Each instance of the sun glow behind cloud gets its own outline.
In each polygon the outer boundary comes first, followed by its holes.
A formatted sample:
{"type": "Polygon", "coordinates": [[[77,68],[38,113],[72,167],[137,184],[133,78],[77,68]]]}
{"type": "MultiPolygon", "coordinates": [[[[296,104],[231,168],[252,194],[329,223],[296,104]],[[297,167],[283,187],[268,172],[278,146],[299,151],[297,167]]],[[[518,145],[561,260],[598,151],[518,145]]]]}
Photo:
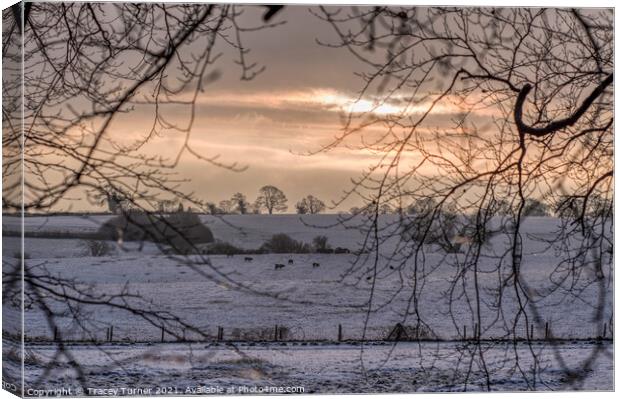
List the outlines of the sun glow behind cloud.
{"type": "MultiPolygon", "coordinates": [[[[275,184],[284,190],[291,199],[298,199],[310,192],[327,200],[338,198],[344,188],[349,188],[352,179],[378,162],[384,154],[364,147],[361,139],[372,142],[374,138],[383,135],[385,127],[381,124],[366,126],[360,134],[351,137],[343,146],[324,151],[319,151],[343,132],[343,115],[361,116],[371,114],[383,119],[410,118],[414,120],[429,110],[436,95],[429,94],[414,101],[404,96],[392,96],[389,101],[382,102],[370,95],[359,98],[356,94],[343,89],[320,87],[308,87],[286,90],[268,90],[248,87],[243,89],[208,90],[197,99],[195,120],[191,129],[189,144],[193,150],[206,157],[218,156],[218,162],[225,165],[235,164],[248,169],[238,173],[206,164],[185,153],[176,172],[189,181],[183,186],[202,198],[217,201],[228,198],[237,190],[252,196],[261,185],[275,184]]],[[[152,122],[152,110],[135,109],[132,113],[118,118],[110,131],[119,142],[130,142],[147,134],[152,122]]],[[[433,106],[432,118],[427,118],[427,124],[416,129],[420,134],[429,135],[436,131],[459,133],[453,130],[451,119],[462,111],[455,99],[446,96],[433,106]]],[[[185,144],[185,134],[162,132],[140,150],[147,154],[154,154],[168,160],[175,159],[185,144]]],[[[162,106],[159,110],[167,119],[183,123],[189,114],[186,109],[162,106]]],[[[420,159],[419,153],[405,151],[400,157],[403,165],[417,164],[420,159]]]]}
{"type": "Polygon", "coordinates": [[[401,107],[385,103],[381,103],[362,98],[361,99],[352,97],[338,91],[329,89],[318,89],[312,91],[312,98],[330,110],[348,113],[352,113],[356,114],[363,113],[370,113],[380,115],[393,115],[405,113],[406,108],[401,107]]]}
{"type": "MultiPolygon", "coordinates": [[[[369,96],[360,97],[341,91],[329,88],[309,88],[305,90],[268,92],[264,91],[248,92],[230,92],[212,93],[201,98],[199,102],[206,105],[211,105],[248,108],[266,108],[286,110],[315,110],[349,114],[367,114],[399,116],[404,117],[427,112],[431,106],[433,98],[429,97],[417,101],[403,97],[393,96],[391,102],[380,101],[369,96]]],[[[436,113],[445,113],[452,114],[462,112],[460,107],[446,99],[434,105],[432,110],[436,113]]]]}

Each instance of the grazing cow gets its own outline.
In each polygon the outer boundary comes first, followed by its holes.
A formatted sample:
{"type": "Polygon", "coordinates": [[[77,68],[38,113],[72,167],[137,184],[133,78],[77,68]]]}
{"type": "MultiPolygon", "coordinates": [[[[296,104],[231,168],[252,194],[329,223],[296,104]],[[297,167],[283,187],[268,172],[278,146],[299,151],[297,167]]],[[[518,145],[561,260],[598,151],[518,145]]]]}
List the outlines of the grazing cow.
{"type": "Polygon", "coordinates": [[[244,260],[246,262],[252,262],[253,260],[253,258],[251,257],[245,257],[244,260]]]}
{"type": "Polygon", "coordinates": [[[321,265],[317,262],[315,262],[312,264],[313,268],[319,267],[321,265]]]}
{"type": "Polygon", "coordinates": [[[285,267],[285,265],[284,264],[280,264],[276,263],[275,266],[275,270],[281,269],[285,267]]]}
{"type": "Polygon", "coordinates": [[[293,259],[289,259],[288,262],[289,265],[295,264],[294,263],[293,259]]]}

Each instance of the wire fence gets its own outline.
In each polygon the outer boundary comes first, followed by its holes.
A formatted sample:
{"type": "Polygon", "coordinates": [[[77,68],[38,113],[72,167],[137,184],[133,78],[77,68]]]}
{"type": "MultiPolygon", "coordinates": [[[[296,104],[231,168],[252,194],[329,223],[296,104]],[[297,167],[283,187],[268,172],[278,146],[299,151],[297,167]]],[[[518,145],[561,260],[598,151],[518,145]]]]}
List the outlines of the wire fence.
{"type": "MultiPolygon", "coordinates": [[[[431,341],[433,342],[452,341],[570,341],[613,340],[613,328],[612,324],[593,325],[571,330],[563,327],[556,332],[550,322],[531,324],[527,329],[523,327],[517,331],[498,333],[482,332],[476,324],[470,326],[466,324],[448,334],[441,334],[422,326],[412,326],[399,323],[388,326],[373,326],[366,329],[338,324],[331,329],[322,327],[313,331],[297,326],[289,326],[282,324],[249,328],[214,326],[202,330],[174,329],[164,326],[150,326],[151,333],[144,335],[144,328],[138,335],[133,330],[112,324],[99,328],[86,330],[74,329],[55,329],[44,335],[32,335],[24,334],[24,342],[103,343],[171,343],[194,342],[349,342],[367,341],[406,342],[431,341]]],[[[4,330],[2,338],[21,338],[4,330]]]]}

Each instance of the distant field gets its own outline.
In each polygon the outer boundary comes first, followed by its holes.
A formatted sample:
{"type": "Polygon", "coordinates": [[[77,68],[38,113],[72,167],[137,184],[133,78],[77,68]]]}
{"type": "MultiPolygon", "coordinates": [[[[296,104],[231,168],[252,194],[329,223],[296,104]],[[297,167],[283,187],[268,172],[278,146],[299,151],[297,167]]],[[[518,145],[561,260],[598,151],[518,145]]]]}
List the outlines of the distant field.
{"type": "MultiPolygon", "coordinates": [[[[50,273],[93,285],[94,289],[109,293],[127,286],[133,292],[138,292],[157,309],[166,309],[174,312],[214,337],[220,325],[229,339],[248,339],[270,333],[276,324],[286,327],[288,339],[335,339],[339,323],[348,339],[360,339],[368,316],[366,337],[373,339],[383,339],[397,322],[411,322],[411,317],[402,317],[410,299],[411,269],[391,270],[381,261],[374,286],[370,259],[350,267],[356,256],[343,254],[254,255],[252,262],[243,262],[243,256],[210,256],[210,266],[197,257],[189,257],[189,265],[183,258],[174,258],[161,254],[155,244],[147,243],[138,251],[138,243],[128,243],[123,250],[115,248],[109,257],[88,257],[79,240],[26,239],[25,243],[30,264],[46,268],[50,273]],[[370,314],[367,307],[372,286],[375,290],[370,314]],[[274,270],[275,263],[288,264],[283,270],[274,270]],[[321,265],[313,269],[314,262],[321,265]]],[[[248,248],[256,248],[272,235],[283,232],[298,240],[309,242],[318,234],[326,235],[332,245],[358,249],[363,235],[359,231],[342,226],[323,228],[336,222],[336,215],[299,216],[295,215],[246,215],[220,218],[206,215],[202,218],[218,239],[248,248]]],[[[427,268],[437,268],[426,280],[420,307],[422,317],[432,329],[433,337],[452,340],[464,326],[472,333],[474,322],[466,300],[453,300],[452,313],[457,319],[450,317],[449,281],[457,271],[447,264],[445,256],[430,250],[425,255],[427,268]]],[[[576,299],[559,290],[537,304],[544,321],[550,323],[554,335],[569,338],[593,338],[600,333],[595,326],[583,321],[592,320],[598,287],[584,287],[584,295],[576,299]]],[[[531,234],[545,236],[558,226],[554,218],[529,218],[525,225],[523,273],[531,287],[541,290],[549,286],[549,276],[558,259],[558,254],[546,250],[539,242],[526,238],[531,234]]],[[[101,326],[100,337],[105,335],[105,326],[114,324],[117,339],[158,340],[160,331],[133,315],[107,309],[93,309],[93,323],[101,326]]],[[[30,231],[75,231],[94,230],[109,217],[86,218],[58,216],[25,218],[26,229],[30,231]]],[[[485,272],[485,264],[491,264],[507,243],[500,236],[482,261],[479,280],[490,287],[497,285],[497,274],[485,272]]],[[[26,311],[27,334],[33,338],[51,337],[39,311],[26,311]]],[[[502,321],[480,332],[484,338],[504,337],[502,321]]],[[[63,322],[67,338],[86,339],[72,325],[71,317],[63,322]]],[[[506,291],[502,304],[505,313],[515,312],[513,291],[506,291]]],[[[608,285],[605,318],[611,319],[612,286],[608,285]]],[[[18,244],[18,238],[4,237],[5,253],[18,244]]],[[[491,310],[494,293],[482,290],[483,300],[491,310]]],[[[485,312],[482,325],[493,324],[493,312],[485,312]]],[[[536,325],[535,336],[540,338],[545,333],[536,325]]],[[[4,226],[10,225],[11,220],[5,217],[4,226]]],[[[524,328],[517,335],[525,336],[524,328]]],[[[389,242],[384,247],[389,252],[389,242]]]]}
{"type": "MultiPolygon", "coordinates": [[[[198,329],[200,333],[173,328],[165,333],[166,344],[159,344],[162,330],[134,314],[104,306],[82,306],[86,331],[68,314],[56,316],[63,341],[105,341],[109,327],[114,327],[114,343],[100,346],[70,344],[71,351],[84,360],[97,383],[118,385],[139,377],[156,385],[175,382],[177,387],[192,386],[208,377],[209,384],[259,384],[268,381],[298,383],[313,392],[400,392],[461,390],[461,386],[450,384],[457,357],[469,350],[463,342],[425,343],[420,347],[426,359],[419,356],[417,344],[399,344],[388,364],[377,361],[386,355],[386,345],[364,349],[372,379],[362,375],[359,344],[323,345],[306,344],[313,341],[336,342],[340,325],[343,341],[384,340],[397,323],[412,327],[413,315],[404,313],[411,302],[413,268],[410,262],[394,270],[381,257],[375,274],[372,258],[357,259],[354,254],[275,254],[251,255],[251,261],[244,260],[245,255],[200,257],[174,257],[163,254],[154,243],[125,243],[122,249],[111,242],[108,256],[91,257],[80,239],[25,238],[27,265],[88,287],[94,295],[127,292],[141,297],[128,300],[131,305],[171,313],[198,329]],[[243,349],[261,365],[244,369],[244,362],[236,363],[234,351],[212,346],[221,327],[224,341],[272,341],[277,325],[280,339],[289,343],[256,343],[243,349]],[[137,355],[126,365],[132,372],[100,367],[103,354],[113,357],[137,355]],[[196,356],[216,357],[206,365],[187,371],[187,351],[189,347],[197,349],[196,356]],[[174,344],[180,339],[201,341],[193,344],[174,344]],[[275,263],[286,264],[282,270],[275,270],[275,263]],[[153,360],[153,351],[165,353],[153,360]],[[179,361],[171,364],[167,356],[179,361]]],[[[583,286],[579,298],[561,288],[535,304],[543,324],[537,323],[533,331],[537,353],[547,366],[539,377],[545,383],[537,389],[567,389],[551,349],[556,346],[572,363],[585,358],[602,344],[607,354],[614,352],[612,341],[595,342],[601,327],[592,323],[600,293],[598,285],[583,286]],[[549,324],[553,335],[564,340],[553,345],[545,341],[544,322],[549,324]]],[[[297,240],[309,242],[317,235],[327,235],[330,245],[359,250],[364,234],[350,226],[326,227],[337,223],[337,216],[249,215],[223,217],[202,216],[202,220],[210,227],[217,239],[248,249],[256,248],[274,234],[285,233],[297,240]]],[[[460,270],[450,265],[465,255],[440,253],[430,245],[424,252],[427,274],[419,299],[420,315],[429,328],[422,338],[437,340],[457,340],[466,328],[470,337],[476,323],[471,307],[472,287],[459,288],[449,283],[460,270]]],[[[513,358],[512,349],[499,341],[513,337],[505,333],[516,310],[514,290],[505,290],[499,304],[492,288],[498,285],[498,274],[490,270],[508,244],[506,237],[495,237],[482,255],[478,276],[483,309],[481,338],[489,340],[486,359],[497,370],[493,375],[496,390],[523,389],[523,379],[516,371],[502,368],[503,360],[513,358]],[[496,318],[495,306],[499,305],[506,320],[496,318]]],[[[535,237],[550,236],[559,224],[554,218],[529,218],[525,225],[522,273],[530,288],[542,292],[550,287],[550,275],[564,254],[547,249],[535,237]]],[[[110,216],[87,218],[61,216],[25,218],[27,231],[77,232],[94,231],[110,216]]],[[[40,359],[50,355],[53,335],[41,310],[29,308],[25,311],[26,346],[40,359]]],[[[590,389],[611,389],[612,363],[608,355],[600,355],[583,387],[590,389]]],[[[3,236],[4,267],[10,269],[20,238],[3,236]]],[[[610,270],[605,288],[603,319],[612,322],[613,278],[610,270]]],[[[21,325],[19,309],[4,307],[4,327],[21,325]]],[[[26,378],[34,379],[42,369],[29,365],[26,378]]],[[[383,256],[393,249],[394,240],[387,240],[381,248],[383,256]]],[[[3,229],[16,228],[15,219],[3,218],[3,229]]],[[[513,333],[519,338],[526,338],[526,328],[520,324],[513,333]]],[[[57,303],[51,308],[65,312],[65,304],[57,303]]],[[[524,366],[531,360],[523,346],[524,366]]]]}

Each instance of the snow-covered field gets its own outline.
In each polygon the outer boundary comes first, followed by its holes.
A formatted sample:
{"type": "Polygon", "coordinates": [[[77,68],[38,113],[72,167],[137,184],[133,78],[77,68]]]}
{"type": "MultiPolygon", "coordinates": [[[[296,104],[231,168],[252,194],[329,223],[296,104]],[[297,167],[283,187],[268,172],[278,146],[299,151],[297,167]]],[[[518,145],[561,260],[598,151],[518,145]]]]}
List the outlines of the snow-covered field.
{"type": "MultiPolygon", "coordinates": [[[[303,388],[303,393],[340,393],[441,391],[486,390],[487,377],[475,364],[471,371],[467,353],[477,350],[464,344],[452,343],[400,343],[396,345],[385,343],[371,343],[367,345],[306,343],[238,343],[233,346],[228,344],[182,344],[70,346],[88,382],[85,387],[75,380],[75,371],[65,362],[58,362],[51,373],[29,389],[71,389],[72,394],[80,394],[80,389],[96,388],[117,389],[116,394],[131,394],[154,395],[164,393],[178,395],[204,392],[220,388],[225,393],[269,393],[266,388],[303,388]],[[128,391],[137,387],[143,391],[128,391]]],[[[539,390],[613,390],[613,344],[606,343],[565,342],[557,346],[557,353],[566,363],[560,367],[550,344],[535,343],[531,349],[523,342],[515,347],[508,343],[494,344],[484,348],[490,386],[493,390],[508,391],[522,390],[527,388],[539,390]],[[542,359],[536,375],[531,373],[530,349],[542,359]],[[586,370],[580,366],[595,349],[601,353],[586,370]],[[520,357],[520,366],[527,374],[514,367],[516,354],[520,357]],[[567,367],[576,374],[574,379],[568,378],[564,372],[567,367]]],[[[47,345],[33,345],[28,351],[26,374],[33,380],[38,380],[46,369],[42,365],[51,360],[57,348],[47,345]]],[[[5,374],[15,372],[16,363],[5,367],[5,374]]]]}
{"type": "MultiPolygon", "coordinates": [[[[249,263],[243,256],[210,256],[207,263],[201,256],[173,257],[161,253],[155,245],[148,243],[139,249],[133,242],[121,250],[115,247],[107,257],[89,257],[80,240],[25,238],[26,264],[89,287],[93,293],[111,294],[123,291],[141,296],[129,304],[173,313],[200,332],[171,328],[164,338],[172,343],[182,336],[191,341],[216,336],[218,327],[222,327],[225,341],[271,340],[277,324],[289,344],[243,344],[243,352],[261,365],[234,360],[239,353],[224,345],[216,346],[206,342],[190,344],[153,344],[161,339],[161,331],[138,315],[104,306],[85,306],[80,310],[88,321],[86,333],[68,313],[57,318],[64,340],[104,339],[109,327],[114,326],[114,341],[143,343],[97,347],[76,345],[69,348],[87,365],[94,386],[104,383],[116,385],[143,383],[151,386],[173,384],[178,387],[222,384],[304,386],[307,392],[397,392],[462,390],[451,373],[463,369],[455,367],[461,343],[399,343],[389,357],[390,345],[372,345],[361,352],[359,344],[306,344],[312,340],[336,341],[340,324],[344,340],[385,339],[396,323],[410,324],[412,317],[404,313],[411,301],[411,268],[392,269],[381,259],[375,274],[370,261],[352,265],[354,254],[276,254],[254,255],[249,263]],[[103,367],[124,357],[122,368],[103,367]],[[281,271],[273,268],[276,263],[287,264],[281,271]]],[[[299,241],[310,242],[317,235],[326,235],[331,246],[359,250],[363,235],[352,226],[334,225],[335,215],[319,215],[303,218],[293,215],[246,215],[221,218],[202,216],[217,239],[246,249],[257,248],[273,234],[284,233],[299,241]]],[[[593,341],[570,341],[574,339],[588,339],[601,335],[600,325],[593,323],[601,286],[584,286],[578,297],[562,288],[535,303],[541,320],[534,327],[534,339],[544,338],[544,323],[548,323],[554,336],[567,340],[556,347],[576,365],[598,347],[593,341]]],[[[473,332],[475,321],[470,302],[462,298],[469,288],[451,302],[448,295],[458,295],[460,287],[450,287],[449,281],[459,272],[441,253],[427,252],[425,262],[430,272],[425,280],[418,307],[434,338],[456,340],[464,327],[473,332]]],[[[560,255],[528,237],[524,243],[523,276],[533,291],[548,289],[552,272],[560,255]]],[[[504,368],[501,362],[514,356],[514,347],[497,341],[486,351],[494,389],[514,390],[528,388],[525,378],[508,361],[504,368]]],[[[26,217],[25,231],[81,232],[94,231],[110,216],[80,217],[26,217]]],[[[570,389],[548,343],[535,343],[546,367],[542,369],[536,389],[570,389]]],[[[584,384],[572,388],[612,389],[613,359],[599,354],[584,384]]],[[[49,341],[53,334],[40,311],[30,308],[25,314],[26,336],[33,341],[49,341]]],[[[496,320],[497,313],[486,311],[482,316],[482,338],[491,339],[506,337],[506,323],[496,320]]],[[[550,235],[558,225],[554,218],[529,218],[524,226],[527,234],[550,235]]],[[[481,287],[496,287],[498,275],[484,267],[495,263],[494,253],[488,253],[478,274],[481,287]]],[[[603,320],[612,320],[612,276],[608,274],[604,300],[603,320]]],[[[514,291],[505,290],[501,301],[502,316],[516,313],[514,291]]],[[[3,237],[3,256],[6,262],[20,243],[17,237],[3,237]]],[[[52,347],[37,343],[30,343],[35,358],[44,359],[52,354],[52,347]]],[[[490,309],[494,307],[495,292],[481,290],[482,303],[490,309]]],[[[3,217],[3,230],[19,231],[18,219],[3,217]]],[[[18,325],[19,310],[5,309],[4,321],[18,325]]],[[[35,363],[26,369],[27,380],[34,381],[42,368],[35,363]]],[[[514,334],[525,338],[525,325],[518,325],[514,334]]],[[[63,383],[60,375],[49,375],[47,382],[63,383]]],[[[521,366],[527,369],[532,356],[523,355],[521,366]]],[[[604,342],[605,353],[613,352],[613,343],[604,342]]],[[[494,242],[492,251],[501,251],[502,241],[494,242]]],[[[483,381],[482,377],[474,373],[468,381],[483,381]]],[[[515,350],[531,353],[525,346],[515,350]]]]}

